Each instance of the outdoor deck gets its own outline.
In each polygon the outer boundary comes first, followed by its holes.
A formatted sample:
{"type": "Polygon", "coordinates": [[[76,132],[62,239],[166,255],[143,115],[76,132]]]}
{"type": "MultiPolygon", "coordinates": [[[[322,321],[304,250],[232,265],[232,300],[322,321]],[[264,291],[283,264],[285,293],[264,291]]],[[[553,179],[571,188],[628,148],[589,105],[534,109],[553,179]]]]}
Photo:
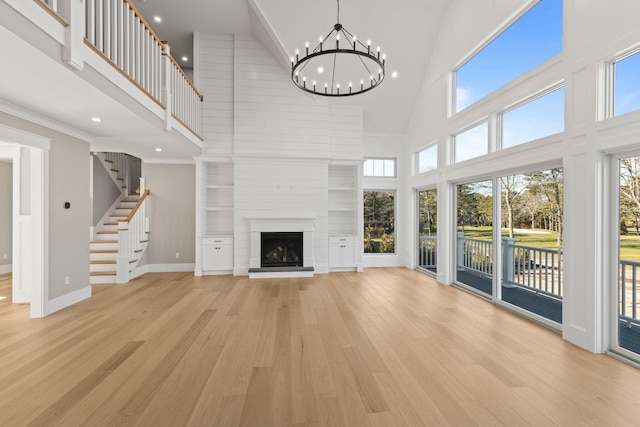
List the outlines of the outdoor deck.
{"type": "MultiPolygon", "coordinates": [[[[526,289],[515,287],[502,287],[502,299],[506,302],[546,318],[562,325],[562,301],[542,294],[538,294],[526,289]]],[[[457,281],[473,288],[489,296],[492,294],[492,277],[485,274],[469,272],[470,271],[457,271],[457,281]]],[[[640,327],[636,325],[628,323],[624,321],[620,321],[619,334],[619,342],[620,346],[633,352],[640,354],[640,327]]],[[[425,268],[425,269],[435,273],[435,268],[425,268]]]]}

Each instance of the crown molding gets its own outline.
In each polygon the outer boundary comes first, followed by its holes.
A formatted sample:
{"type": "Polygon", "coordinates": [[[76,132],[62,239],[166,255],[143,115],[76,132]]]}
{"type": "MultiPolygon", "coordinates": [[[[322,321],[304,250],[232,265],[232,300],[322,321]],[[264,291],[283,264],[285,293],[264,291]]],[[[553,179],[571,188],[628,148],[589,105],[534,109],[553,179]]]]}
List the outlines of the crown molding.
{"type": "Polygon", "coordinates": [[[72,127],[47,117],[2,100],[0,100],[0,111],[30,122],[47,128],[70,136],[87,142],[93,142],[95,137],[72,127]]]}

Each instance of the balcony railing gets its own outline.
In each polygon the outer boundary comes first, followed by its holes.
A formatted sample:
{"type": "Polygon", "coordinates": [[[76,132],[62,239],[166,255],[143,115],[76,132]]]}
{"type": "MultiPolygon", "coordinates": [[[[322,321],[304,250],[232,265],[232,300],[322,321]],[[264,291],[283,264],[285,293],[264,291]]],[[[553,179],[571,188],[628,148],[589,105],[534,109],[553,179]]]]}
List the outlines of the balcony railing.
{"type": "MultiPolygon", "coordinates": [[[[502,280],[504,286],[515,286],[523,288],[558,299],[562,299],[562,250],[556,250],[515,244],[513,238],[502,238],[502,280]]],[[[481,239],[467,238],[460,234],[458,238],[458,268],[479,273],[489,276],[493,275],[493,245],[492,241],[481,239]]]]}
{"type": "Polygon", "coordinates": [[[437,236],[419,236],[419,266],[420,266],[426,269],[432,269],[436,268],[437,264],[437,236]]]}
{"type": "Polygon", "coordinates": [[[86,22],[85,27],[85,41],[107,61],[136,85],[168,113],[166,119],[172,117],[189,129],[200,138],[201,130],[201,102],[203,97],[171,55],[169,44],[160,40],[153,30],[140,14],[130,0],[86,0],[85,7],[86,22]]]}
{"type": "Polygon", "coordinates": [[[619,285],[619,307],[620,319],[629,323],[640,325],[639,309],[640,301],[638,301],[638,280],[640,280],[640,262],[628,260],[620,260],[619,285]]]}

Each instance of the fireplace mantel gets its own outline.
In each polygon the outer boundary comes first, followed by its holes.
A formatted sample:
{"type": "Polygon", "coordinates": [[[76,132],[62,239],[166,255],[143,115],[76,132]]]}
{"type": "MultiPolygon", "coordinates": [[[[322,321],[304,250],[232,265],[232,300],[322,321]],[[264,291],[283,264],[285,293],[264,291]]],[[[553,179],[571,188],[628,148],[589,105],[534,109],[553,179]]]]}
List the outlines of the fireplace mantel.
{"type": "Polygon", "coordinates": [[[314,258],[313,247],[315,223],[316,217],[297,215],[294,217],[248,217],[250,236],[250,261],[249,265],[250,271],[250,278],[294,277],[313,277],[314,258]],[[303,232],[303,266],[305,271],[282,271],[261,269],[260,249],[262,232],[303,232]],[[264,271],[255,272],[250,270],[259,269],[264,271]]]}

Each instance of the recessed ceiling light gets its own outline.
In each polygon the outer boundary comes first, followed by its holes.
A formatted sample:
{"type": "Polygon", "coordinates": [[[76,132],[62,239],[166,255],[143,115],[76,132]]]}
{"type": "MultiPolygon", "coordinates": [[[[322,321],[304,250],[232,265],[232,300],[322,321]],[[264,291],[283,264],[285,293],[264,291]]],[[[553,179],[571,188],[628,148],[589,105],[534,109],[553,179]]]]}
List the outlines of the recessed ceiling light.
{"type": "Polygon", "coordinates": [[[160,152],[163,150],[160,148],[156,148],[155,150],[156,152],[160,152]]]}
{"type": "Polygon", "coordinates": [[[187,56],[183,56],[182,59],[182,61],[186,61],[184,62],[188,61],[188,57],[187,56]]]}
{"type": "Polygon", "coordinates": [[[162,20],[163,19],[159,16],[154,16],[154,21],[160,23],[162,20]]]}
{"type": "Polygon", "coordinates": [[[319,72],[317,73],[323,73],[324,70],[323,67],[318,67],[317,71],[319,72]]]}
{"type": "Polygon", "coordinates": [[[393,71],[391,76],[393,77],[391,78],[397,78],[398,74],[398,72],[397,71],[393,71]]]}
{"type": "Polygon", "coordinates": [[[92,117],[91,121],[92,120],[94,122],[101,122],[101,118],[97,117],[92,117]]]}

